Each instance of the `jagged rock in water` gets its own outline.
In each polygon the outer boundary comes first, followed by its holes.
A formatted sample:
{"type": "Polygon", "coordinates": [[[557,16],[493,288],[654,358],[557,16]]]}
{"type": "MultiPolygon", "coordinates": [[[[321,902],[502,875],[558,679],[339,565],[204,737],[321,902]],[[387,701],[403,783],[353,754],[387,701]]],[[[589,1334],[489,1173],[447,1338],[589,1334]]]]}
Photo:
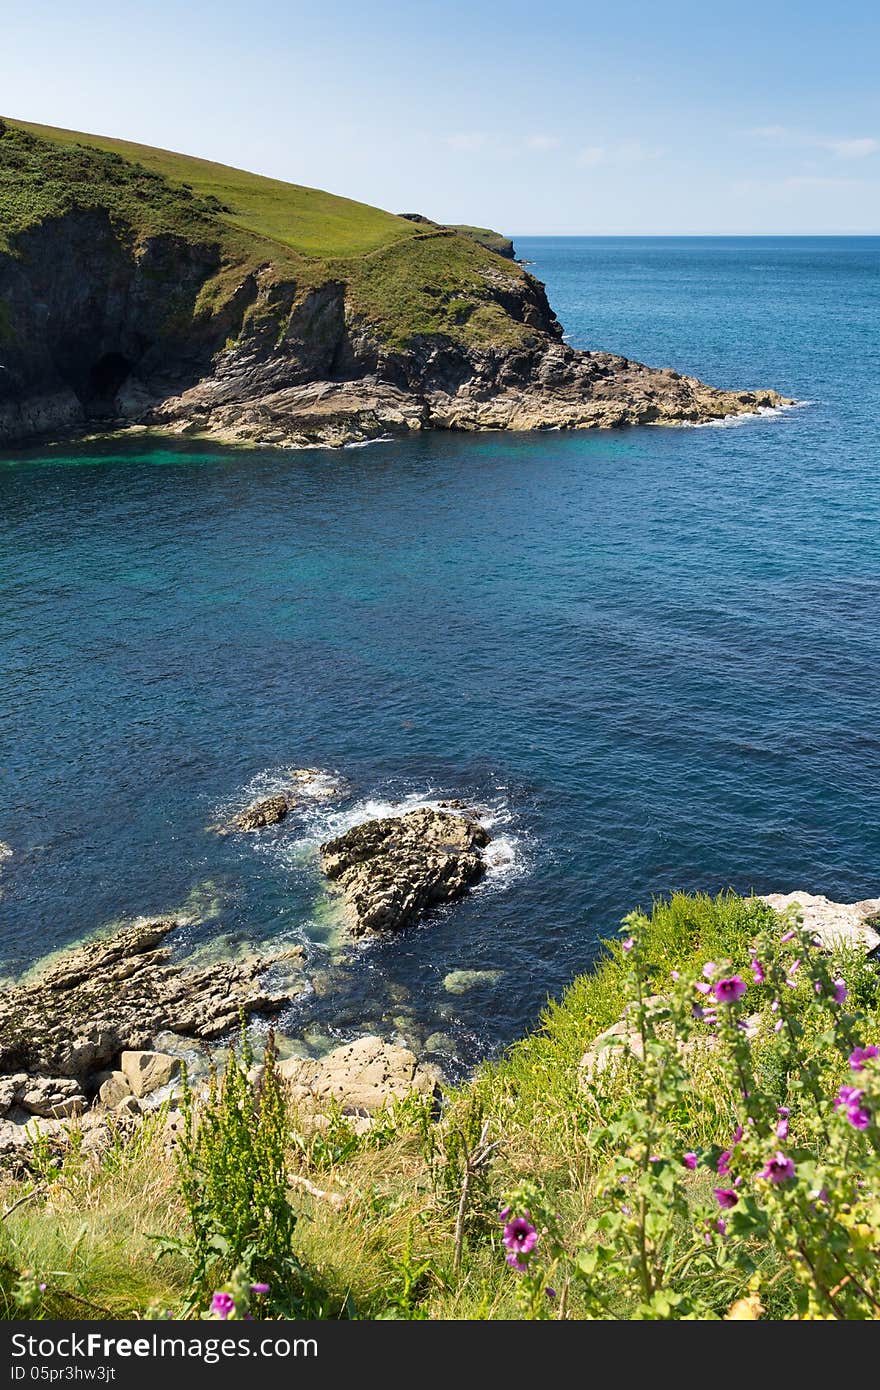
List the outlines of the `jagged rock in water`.
{"type": "Polygon", "coordinates": [[[482,851],[491,839],[486,830],[472,817],[423,807],[405,814],[368,821],[321,845],[322,870],[336,883],[344,898],[352,934],[358,936],[397,931],[413,923],[426,909],[462,897],[486,872],[482,851]]]}
{"type": "Polygon", "coordinates": [[[290,808],[287,797],[281,793],[252,803],[232,820],[230,829],[244,831],[252,831],[276,824],[286,817],[290,808]]]}

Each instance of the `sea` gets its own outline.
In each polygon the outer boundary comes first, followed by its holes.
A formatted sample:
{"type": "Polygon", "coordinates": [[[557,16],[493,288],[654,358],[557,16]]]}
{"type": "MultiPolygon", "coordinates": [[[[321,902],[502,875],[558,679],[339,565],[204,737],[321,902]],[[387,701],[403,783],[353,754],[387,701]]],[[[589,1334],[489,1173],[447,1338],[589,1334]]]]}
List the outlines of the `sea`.
{"type": "Polygon", "coordinates": [[[0,975],[11,980],[60,949],[141,915],[180,913],[175,952],[198,958],[304,945],[310,985],[277,1020],[291,1048],[316,1053],[368,1030],[446,1055],[450,1069],[465,1071],[536,1024],[547,1001],[593,964],[627,912],[674,891],[811,891],[847,901],[880,895],[880,238],[526,238],[515,247],[544,283],[571,345],[613,351],[731,388],[776,387],[797,407],[711,426],[522,434],[434,434],[339,451],[248,450],[133,438],[0,454],[0,975]],[[318,868],[317,845],[360,820],[450,798],[474,805],[492,833],[490,872],[472,895],[391,940],[351,946],[318,868]],[[284,786],[291,767],[316,770],[309,794],[283,824],[256,834],[218,835],[214,829],[256,797],[284,786]],[[478,971],[453,993],[449,975],[478,971]]]}

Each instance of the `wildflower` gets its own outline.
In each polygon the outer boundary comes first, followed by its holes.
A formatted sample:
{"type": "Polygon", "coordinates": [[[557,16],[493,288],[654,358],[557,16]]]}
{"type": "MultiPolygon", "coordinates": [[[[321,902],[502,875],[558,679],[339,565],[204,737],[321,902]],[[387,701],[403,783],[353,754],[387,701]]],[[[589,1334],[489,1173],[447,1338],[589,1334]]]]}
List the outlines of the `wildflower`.
{"type": "Polygon", "coordinates": [[[790,976],[796,973],[800,967],[801,963],[800,958],[796,958],[790,965],[787,972],[790,976]]]}
{"type": "Polygon", "coordinates": [[[796,932],[793,928],[783,935],[780,939],[781,943],[785,943],[793,939],[796,935],[796,932]]]}
{"type": "Polygon", "coordinates": [[[718,967],[714,962],[707,962],[703,967],[702,972],[705,977],[710,978],[714,975],[718,967]]]}
{"type": "Polygon", "coordinates": [[[771,1007],[771,1012],[777,1012],[780,1006],[780,1002],[778,998],[773,1000],[771,1007]]]}
{"type": "Polygon", "coordinates": [[[730,1170],[730,1161],[732,1157],[732,1150],[723,1151],[718,1159],[717,1166],[717,1171],[720,1176],[726,1176],[730,1170]]]}
{"type": "Polygon", "coordinates": [[[703,994],[710,994],[711,987],[706,981],[697,981],[694,986],[697,991],[703,994]]]}
{"type": "Polygon", "coordinates": [[[673,981],[677,981],[680,977],[680,972],[677,970],[672,970],[670,973],[670,977],[673,981]]]}
{"type": "Polygon", "coordinates": [[[233,1297],[230,1293],[223,1291],[218,1291],[213,1294],[210,1308],[210,1312],[225,1321],[235,1309],[235,1301],[233,1297]]]}
{"type": "Polygon", "coordinates": [[[865,1061],[876,1058],[880,1055],[880,1048],[875,1045],[869,1045],[865,1047],[857,1046],[850,1055],[849,1060],[849,1066],[854,1071],[862,1071],[864,1066],[865,1061]]]}
{"type": "Polygon", "coordinates": [[[621,944],[622,950],[627,953],[632,950],[635,943],[633,937],[627,937],[621,944]]]}
{"type": "Polygon", "coordinates": [[[732,1146],[735,1146],[739,1144],[743,1137],[744,1131],[742,1125],[738,1124],[736,1127],[732,1136],[732,1146]]]}
{"type": "Polygon", "coordinates": [[[727,1222],[722,1218],[718,1218],[716,1222],[716,1231],[723,1237],[727,1236],[726,1235],[727,1222]]]}
{"type": "Polygon", "coordinates": [[[512,1252],[507,1255],[506,1260],[509,1267],[518,1273],[523,1273],[527,1272],[527,1265],[520,1261],[516,1253],[512,1252]]]}
{"type": "Polygon", "coordinates": [[[777,1185],[795,1179],[795,1163],[780,1150],[769,1160],[759,1176],[777,1185]]]}
{"type": "Polygon", "coordinates": [[[557,1290],[550,1286],[545,1287],[545,1294],[547,1298],[552,1300],[557,1297],[557,1290]]]}
{"type": "Polygon", "coordinates": [[[782,1029],[784,1025],[784,1019],[780,1019],[775,1022],[773,1029],[774,1032],[777,1033],[782,1029]]]}
{"type": "Polygon", "coordinates": [[[265,1295],[269,1293],[269,1285],[266,1283],[255,1283],[250,1285],[250,1291],[255,1294],[261,1295],[265,1295]]]}
{"type": "Polygon", "coordinates": [[[862,1103],[864,1091],[854,1087],[843,1085],[834,1100],[834,1108],[838,1110],[844,1110],[848,1121],[855,1128],[862,1131],[868,1128],[871,1117],[870,1112],[862,1103]]]}
{"type": "Polygon", "coordinates": [[[499,1210],[498,1217],[499,1221],[503,1224],[507,1222],[511,1213],[511,1207],[508,1205],[499,1210]]]}
{"type": "Polygon", "coordinates": [[[632,1214],[631,1209],[627,1204],[621,1204],[620,1210],[622,1214],[626,1216],[630,1216],[632,1214]]]}
{"type": "Polygon", "coordinates": [[[834,1002],[838,1004],[842,1004],[848,996],[848,990],[845,981],[841,978],[833,980],[833,986],[832,993],[834,1002]]]}
{"type": "Polygon", "coordinates": [[[736,975],[719,979],[714,986],[713,990],[716,1000],[720,1003],[732,1003],[740,999],[745,994],[747,986],[740,976],[736,975]]]}
{"type": "Polygon", "coordinates": [[[739,1198],[737,1193],[732,1188],[721,1188],[717,1187],[713,1189],[716,1200],[721,1207],[728,1210],[738,1204],[739,1198]]]}
{"type": "Polygon", "coordinates": [[[765,972],[763,966],[756,956],[751,959],[751,967],[754,979],[757,984],[763,983],[765,979],[765,972]]]}
{"type": "Polygon", "coordinates": [[[503,1243],[508,1250],[516,1256],[529,1254],[534,1248],[537,1243],[538,1237],[535,1227],[523,1217],[516,1217],[505,1225],[503,1236],[503,1243]]]}
{"type": "Polygon", "coordinates": [[[788,1137],[789,1129],[789,1120],[790,1110],[786,1107],[777,1107],[777,1113],[780,1117],[776,1127],[776,1135],[780,1140],[784,1140],[788,1137]]]}
{"type": "Polygon", "coordinates": [[[682,1161],[684,1166],[688,1169],[692,1171],[696,1169],[698,1161],[698,1157],[696,1153],[692,1151],[684,1153],[682,1161]]]}

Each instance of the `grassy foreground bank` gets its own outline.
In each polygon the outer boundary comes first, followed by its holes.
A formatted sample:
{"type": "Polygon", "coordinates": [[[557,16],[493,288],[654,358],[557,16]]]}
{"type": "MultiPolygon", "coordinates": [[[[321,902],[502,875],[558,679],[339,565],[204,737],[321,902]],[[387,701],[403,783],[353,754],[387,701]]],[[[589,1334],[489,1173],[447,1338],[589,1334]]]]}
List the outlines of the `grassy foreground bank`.
{"type": "Polygon", "coordinates": [[[876,1318],[880,1312],[880,1020],[877,964],[849,951],[831,956],[815,948],[795,921],[782,920],[763,903],[725,893],[716,899],[678,895],[630,918],[594,973],[580,977],[546,1012],[540,1028],[447,1097],[440,1116],[417,1097],[398,1104],[361,1137],[335,1112],[317,1130],[290,1110],[270,1062],[256,1100],[242,1061],[217,1082],[208,1109],[156,1115],[95,1163],[72,1147],[62,1163],[37,1149],[31,1176],[5,1180],[0,1195],[0,1297],[5,1317],[44,1317],[227,1316],[355,1318],[876,1318]],[[623,1017],[604,1049],[590,1044],[623,1017]]]}

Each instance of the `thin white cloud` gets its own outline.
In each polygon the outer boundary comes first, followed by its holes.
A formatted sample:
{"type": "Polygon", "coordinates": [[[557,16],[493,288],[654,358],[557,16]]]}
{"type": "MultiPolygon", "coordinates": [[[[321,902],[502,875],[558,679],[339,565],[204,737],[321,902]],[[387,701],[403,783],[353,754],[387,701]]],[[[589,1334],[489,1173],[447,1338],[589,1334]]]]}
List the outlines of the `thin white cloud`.
{"type": "Polygon", "coordinates": [[[848,160],[865,158],[880,151],[880,140],[869,137],[838,140],[828,140],[820,142],[821,147],[828,150],[840,158],[848,160]]]}
{"type": "Polygon", "coordinates": [[[880,152],[880,140],[873,137],[835,138],[822,136],[780,125],[770,125],[752,128],[747,133],[752,137],[777,148],[821,151],[844,160],[855,160],[865,158],[880,152]]]}
{"type": "Polygon", "coordinates": [[[561,141],[556,137],[539,134],[533,134],[528,136],[525,143],[528,150],[538,152],[547,152],[560,148],[561,141]]]}
{"type": "Polygon", "coordinates": [[[487,143],[487,135],[482,132],[462,132],[446,137],[445,144],[456,150],[466,152],[476,152],[484,149],[487,143]]]}
{"type": "Polygon", "coordinates": [[[607,155],[607,151],[605,147],[595,145],[586,147],[580,151],[576,159],[577,167],[588,168],[594,167],[604,162],[607,155]]]}

